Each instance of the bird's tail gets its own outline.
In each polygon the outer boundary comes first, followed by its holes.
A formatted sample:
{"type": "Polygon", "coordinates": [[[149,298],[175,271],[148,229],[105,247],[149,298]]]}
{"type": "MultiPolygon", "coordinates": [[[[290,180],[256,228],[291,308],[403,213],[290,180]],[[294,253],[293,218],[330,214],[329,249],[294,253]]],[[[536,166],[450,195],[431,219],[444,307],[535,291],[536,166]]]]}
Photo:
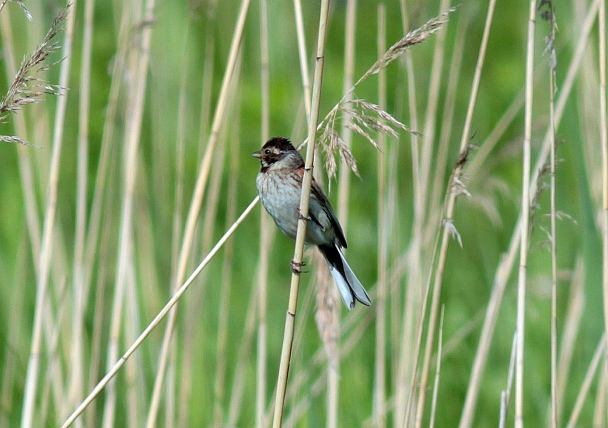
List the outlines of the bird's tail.
{"type": "Polygon", "coordinates": [[[318,247],[327,260],[330,270],[330,272],[333,277],[340,292],[342,299],[349,310],[353,309],[355,305],[355,299],[367,306],[371,306],[371,301],[366,291],[348,264],[340,248],[333,243],[328,245],[321,245],[318,247]]]}

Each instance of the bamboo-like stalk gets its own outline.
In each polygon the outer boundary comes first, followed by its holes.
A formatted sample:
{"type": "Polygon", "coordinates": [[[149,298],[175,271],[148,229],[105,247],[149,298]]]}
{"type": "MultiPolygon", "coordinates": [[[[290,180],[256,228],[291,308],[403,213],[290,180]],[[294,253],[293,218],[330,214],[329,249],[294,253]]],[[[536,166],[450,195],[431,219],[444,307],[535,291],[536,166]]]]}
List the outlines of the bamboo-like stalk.
{"type": "Polygon", "coordinates": [[[523,150],[522,185],[521,216],[520,259],[518,276],[517,299],[517,319],[516,323],[517,339],[516,368],[515,397],[515,428],[524,428],[524,367],[525,323],[526,294],[529,241],[530,199],[531,144],[532,122],[533,84],[534,56],[534,38],[536,7],[536,0],[531,0],[530,5],[527,37],[525,91],[525,116],[523,150]]]}
{"type": "MultiPolygon", "coordinates": [[[[57,205],[59,169],[63,139],[64,123],[67,104],[67,96],[58,97],[53,135],[52,150],[49,177],[48,194],[46,203],[38,272],[37,273],[36,299],[33,326],[33,333],[25,383],[25,391],[22,412],[22,419],[21,423],[23,428],[30,428],[34,422],[35,403],[39,379],[39,369],[42,350],[42,332],[44,315],[48,289],[51,251],[57,205]]],[[[62,62],[60,77],[60,87],[67,87],[71,65],[71,52],[75,18],[76,5],[72,3],[71,11],[68,18],[62,53],[66,60],[62,62]]]]}
{"type": "MultiPolygon", "coordinates": [[[[385,377],[386,369],[386,315],[388,256],[389,236],[386,207],[386,165],[387,161],[386,154],[387,150],[385,137],[383,133],[378,133],[378,144],[383,150],[378,156],[378,197],[377,201],[378,213],[378,282],[376,304],[376,336],[374,369],[373,418],[375,427],[382,428],[386,427],[386,402],[386,381],[385,377]]],[[[386,51],[386,8],[384,3],[379,3],[377,10],[378,16],[377,47],[379,56],[386,51]]],[[[386,110],[386,73],[384,69],[378,72],[378,104],[381,109],[386,110]]]]}
{"type": "MultiPolygon", "coordinates": [[[[301,265],[307,224],[305,219],[308,215],[310,190],[312,182],[314,151],[322,83],[329,4],[329,0],[323,0],[321,5],[316,59],[313,86],[310,119],[308,129],[308,142],[299,212],[301,216],[298,223],[293,262],[296,266],[301,265]]],[[[281,428],[284,406],[284,402],[290,363],[296,312],[298,292],[300,280],[300,274],[294,271],[291,282],[288,310],[286,316],[285,331],[277,384],[277,393],[275,403],[275,411],[273,421],[274,428],[281,428]]]]}

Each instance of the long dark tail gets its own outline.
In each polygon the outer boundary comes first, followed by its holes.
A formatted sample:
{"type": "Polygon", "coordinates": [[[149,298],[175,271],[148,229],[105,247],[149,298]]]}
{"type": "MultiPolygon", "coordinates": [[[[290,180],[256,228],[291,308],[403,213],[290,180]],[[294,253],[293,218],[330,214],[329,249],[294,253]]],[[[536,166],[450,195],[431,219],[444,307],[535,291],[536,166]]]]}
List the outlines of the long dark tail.
{"type": "Polygon", "coordinates": [[[341,250],[334,244],[329,245],[323,245],[317,246],[325,257],[328,263],[332,275],[340,292],[342,299],[349,310],[353,309],[355,305],[355,299],[367,306],[371,306],[371,301],[366,291],[348,264],[341,250]]]}

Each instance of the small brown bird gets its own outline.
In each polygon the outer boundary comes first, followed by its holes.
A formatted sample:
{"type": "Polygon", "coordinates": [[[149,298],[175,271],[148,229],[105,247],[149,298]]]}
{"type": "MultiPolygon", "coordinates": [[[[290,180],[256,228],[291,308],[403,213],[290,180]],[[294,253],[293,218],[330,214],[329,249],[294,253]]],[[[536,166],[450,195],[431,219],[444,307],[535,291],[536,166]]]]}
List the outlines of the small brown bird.
{"type": "MultiPolygon", "coordinates": [[[[299,208],[305,164],[303,159],[287,138],[275,137],[270,140],[259,150],[252,155],[260,160],[261,169],[256,178],[256,185],[262,204],[283,233],[295,240],[299,216],[299,208]]],[[[324,256],[344,302],[349,310],[354,308],[356,300],[367,306],[372,304],[366,291],[348,264],[341,250],[347,246],[343,231],[324,192],[313,178],[310,196],[309,215],[305,242],[309,245],[316,245],[324,256]]]]}

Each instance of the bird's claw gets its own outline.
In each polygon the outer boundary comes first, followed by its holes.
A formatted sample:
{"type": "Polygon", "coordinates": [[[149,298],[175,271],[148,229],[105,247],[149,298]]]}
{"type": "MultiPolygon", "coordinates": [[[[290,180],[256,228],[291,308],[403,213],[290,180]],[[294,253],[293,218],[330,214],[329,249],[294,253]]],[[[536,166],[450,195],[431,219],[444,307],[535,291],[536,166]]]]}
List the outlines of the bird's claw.
{"type": "Polygon", "coordinates": [[[312,221],[312,218],[309,216],[304,216],[300,213],[300,209],[298,206],[298,218],[299,220],[312,221]]]}
{"type": "Polygon", "coordinates": [[[301,267],[306,266],[306,262],[302,261],[300,262],[296,262],[296,261],[292,259],[290,263],[292,272],[295,273],[299,274],[304,273],[308,273],[308,271],[305,271],[301,269],[301,267]]]}

